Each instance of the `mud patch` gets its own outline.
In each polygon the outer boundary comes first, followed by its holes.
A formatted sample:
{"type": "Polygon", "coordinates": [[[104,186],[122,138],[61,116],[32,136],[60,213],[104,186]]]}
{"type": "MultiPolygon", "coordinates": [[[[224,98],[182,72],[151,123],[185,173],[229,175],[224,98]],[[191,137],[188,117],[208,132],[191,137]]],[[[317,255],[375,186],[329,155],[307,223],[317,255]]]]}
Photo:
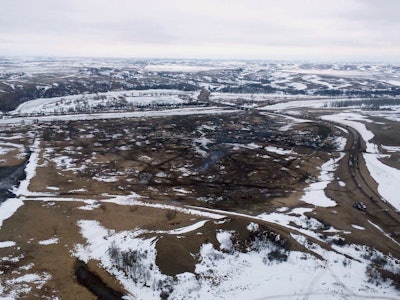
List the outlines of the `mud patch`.
{"type": "Polygon", "coordinates": [[[120,300],[124,295],[120,292],[114,290],[109,287],[103,282],[101,278],[94,273],[90,271],[87,265],[81,260],[77,260],[75,267],[75,275],[79,284],[86,287],[89,291],[93,293],[98,299],[103,300],[120,300]]]}

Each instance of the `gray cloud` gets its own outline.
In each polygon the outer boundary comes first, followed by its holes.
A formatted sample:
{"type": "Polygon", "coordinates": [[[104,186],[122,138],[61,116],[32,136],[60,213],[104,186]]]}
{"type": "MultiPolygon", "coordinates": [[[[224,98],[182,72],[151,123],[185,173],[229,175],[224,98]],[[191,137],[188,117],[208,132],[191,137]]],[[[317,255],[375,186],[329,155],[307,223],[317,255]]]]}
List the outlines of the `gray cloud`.
{"type": "Polygon", "coordinates": [[[143,56],[176,56],[181,55],[191,57],[294,58],[322,59],[326,58],[396,60],[400,49],[400,22],[396,14],[400,9],[400,0],[282,0],[278,1],[264,0],[198,0],[154,0],[150,1],[134,0],[56,0],[2,0],[2,9],[0,13],[0,55],[20,54],[27,55],[143,56]]]}

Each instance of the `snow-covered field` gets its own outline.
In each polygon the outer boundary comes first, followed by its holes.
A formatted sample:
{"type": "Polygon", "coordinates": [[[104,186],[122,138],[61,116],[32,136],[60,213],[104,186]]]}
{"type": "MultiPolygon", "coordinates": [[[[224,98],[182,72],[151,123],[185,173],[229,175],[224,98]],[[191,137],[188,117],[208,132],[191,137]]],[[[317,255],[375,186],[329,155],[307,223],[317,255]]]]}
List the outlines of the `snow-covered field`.
{"type": "Polygon", "coordinates": [[[324,190],[333,179],[334,175],[333,174],[337,167],[339,162],[344,156],[343,152],[339,158],[333,158],[328,161],[321,166],[321,173],[318,178],[316,182],[310,184],[310,186],[305,189],[305,193],[300,200],[305,202],[316,206],[327,207],[334,207],[337,203],[331,199],[326,196],[324,190]]]}
{"type": "Polygon", "coordinates": [[[94,111],[97,109],[102,110],[110,108],[110,110],[114,107],[130,105],[134,107],[148,107],[156,105],[176,105],[188,103],[189,99],[195,99],[195,93],[185,92],[174,90],[145,90],[141,91],[119,91],[93,94],[75,95],[60,97],[35,99],[23,103],[17,107],[14,111],[10,112],[11,115],[38,114],[68,113],[77,112],[87,109],[94,111]]]}
{"type": "MultiPolygon", "coordinates": [[[[307,246],[315,253],[325,258],[321,260],[310,254],[295,251],[281,252],[282,260],[273,259],[273,254],[282,250],[270,242],[260,242],[244,253],[233,249],[231,238],[232,232],[217,232],[217,240],[221,243],[217,249],[210,243],[202,245],[199,255],[199,262],[196,266],[195,273],[186,272],[178,275],[174,278],[162,274],[155,264],[157,238],[141,238],[147,231],[139,229],[128,232],[124,231],[118,232],[108,230],[95,221],[81,220],[78,225],[88,244],[76,246],[74,255],[84,261],[95,258],[109,272],[117,277],[129,293],[125,299],[159,299],[162,292],[174,299],[305,299],[361,299],[365,298],[384,299],[396,299],[396,293],[387,281],[378,285],[365,274],[369,261],[365,257],[370,249],[352,245],[345,248],[335,247],[337,252],[325,250],[300,235],[292,235],[298,242],[307,246]],[[120,261],[122,253],[133,253],[138,257],[136,266],[124,272],[116,267],[120,261]]],[[[398,261],[389,257],[388,268],[398,268],[398,261]]],[[[373,255],[382,256],[380,252],[372,251],[373,255]]],[[[254,226],[248,225],[249,230],[254,230],[254,226]]]]}

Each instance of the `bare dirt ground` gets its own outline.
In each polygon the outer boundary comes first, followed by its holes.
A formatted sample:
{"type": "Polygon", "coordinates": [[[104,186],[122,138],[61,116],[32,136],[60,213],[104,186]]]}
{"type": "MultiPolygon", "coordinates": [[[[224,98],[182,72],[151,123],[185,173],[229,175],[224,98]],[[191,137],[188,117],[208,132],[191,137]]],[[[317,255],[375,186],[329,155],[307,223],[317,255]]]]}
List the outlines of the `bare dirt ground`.
{"type": "MultiPolygon", "coordinates": [[[[63,299],[96,299],[87,289],[77,283],[74,271],[76,260],[72,254],[77,244],[85,244],[77,224],[81,220],[95,220],[109,230],[121,231],[142,228],[150,230],[169,230],[193,224],[206,218],[168,210],[134,205],[119,205],[105,202],[97,203],[92,210],[80,209],[87,204],[80,201],[64,201],[72,198],[101,200],[120,195],[138,194],[146,201],[182,206],[190,205],[255,215],[265,212],[273,212],[280,208],[312,207],[299,200],[305,187],[318,176],[320,166],[333,155],[331,142],[339,130],[311,122],[294,125],[291,129],[282,131],[281,127],[288,124],[284,118],[264,116],[250,111],[238,114],[219,116],[199,116],[64,122],[31,125],[24,130],[36,132],[41,141],[36,172],[29,185],[29,191],[43,193],[62,201],[53,201],[43,196],[28,198],[12,217],[3,222],[0,232],[0,241],[15,241],[16,247],[0,248],[0,256],[10,258],[1,262],[2,277],[11,280],[25,273],[26,266],[31,266],[29,271],[50,274],[51,278],[41,287],[30,284],[35,290],[30,299],[59,296],[63,299]],[[38,242],[58,237],[58,243],[43,245],[38,242]],[[12,258],[20,258],[15,263],[12,258]]],[[[326,194],[338,203],[334,208],[316,208],[310,216],[326,225],[348,233],[343,237],[348,241],[370,246],[400,258],[400,248],[367,221],[370,220],[388,230],[394,223],[379,214],[365,214],[353,208],[353,202],[366,198],[349,173],[347,155],[334,175],[336,179],[326,189],[326,194]],[[367,230],[355,230],[353,225],[362,226],[367,230]]],[[[185,234],[180,238],[176,236],[160,235],[157,244],[157,265],[164,274],[173,275],[193,270],[197,259],[190,253],[197,253],[203,243],[210,242],[217,245],[215,232],[220,229],[238,231],[237,240],[245,245],[250,233],[245,229],[250,219],[230,216],[224,224],[210,220],[201,229],[185,234]]],[[[95,261],[90,261],[87,266],[114,290],[124,292],[122,286],[95,261]]],[[[292,240],[286,228],[265,222],[261,225],[285,237],[289,248],[305,250],[292,240]]],[[[16,163],[12,154],[4,158],[11,165],[16,163]]],[[[316,231],[322,235],[331,235],[322,228],[316,231]]],[[[26,138],[23,144],[32,144],[32,138],[26,138]]],[[[363,173],[366,168],[361,161],[363,173]]]]}
{"type": "Polygon", "coordinates": [[[400,143],[400,134],[393,134],[400,132],[400,126],[399,122],[392,121],[382,118],[370,118],[375,122],[366,124],[367,128],[373,132],[375,136],[372,140],[373,143],[379,145],[382,152],[388,154],[388,157],[382,159],[382,161],[392,167],[400,169],[400,152],[391,152],[386,150],[383,146],[392,146],[399,147],[400,143]]]}
{"type": "MultiPolygon", "coordinates": [[[[54,187],[60,195],[98,198],[105,194],[128,194],[133,191],[154,200],[183,200],[187,203],[219,208],[242,209],[260,201],[265,204],[267,199],[290,197],[295,185],[301,191],[306,179],[319,173],[313,165],[321,162],[310,156],[318,146],[309,143],[306,137],[299,135],[294,139],[287,133],[279,131],[277,124],[264,116],[252,115],[225,116],[223,120],[208,117],[174,118],[154,119],[150,122],[142,120],[100,121],[90,125],[84,122],[65,123],[53,124],[45,129],[41,147],[43,151],[36,176],[31,182],[31,190],[37,192],[51,192],[54,187]],[[279,154],[266,152],[264,148],[270,145],[290,152],[293,148],[297,154],[284,158],[279,154]],[[97,129],[88,131],[92,127],[97,129]]],[[[324,159],[323,143],[316,156],[324,159]]],[[[298,128],[308,134],[315,128],[298,128]]]]}

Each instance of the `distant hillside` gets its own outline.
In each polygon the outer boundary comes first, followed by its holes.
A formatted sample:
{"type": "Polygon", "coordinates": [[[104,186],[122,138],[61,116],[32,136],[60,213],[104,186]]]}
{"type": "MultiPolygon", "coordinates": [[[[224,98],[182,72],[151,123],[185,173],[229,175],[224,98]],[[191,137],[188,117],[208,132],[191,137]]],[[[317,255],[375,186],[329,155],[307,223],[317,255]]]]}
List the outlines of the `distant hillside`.
{"type": "Polygon", "coordinates": [[[184,91],[200,90],[206,88],[212,92],[258,94],[302,95],[339,97],[393,97],[400,96],[400,67],[395,65],[325,64],[306,64],[251,62],[240,61],[236,62],[200,61],[196,60],[172,61],[160,61],[148,62],[141,60],[82,60],[55,60],[57,59],[42,61],[0,59],[0,110],[4,112],[13,110],[20,104],[26,101],[38,98],[48,98],[72,95],[100,93],[111,91],[157,89],[172,89],[184,91]]]}

